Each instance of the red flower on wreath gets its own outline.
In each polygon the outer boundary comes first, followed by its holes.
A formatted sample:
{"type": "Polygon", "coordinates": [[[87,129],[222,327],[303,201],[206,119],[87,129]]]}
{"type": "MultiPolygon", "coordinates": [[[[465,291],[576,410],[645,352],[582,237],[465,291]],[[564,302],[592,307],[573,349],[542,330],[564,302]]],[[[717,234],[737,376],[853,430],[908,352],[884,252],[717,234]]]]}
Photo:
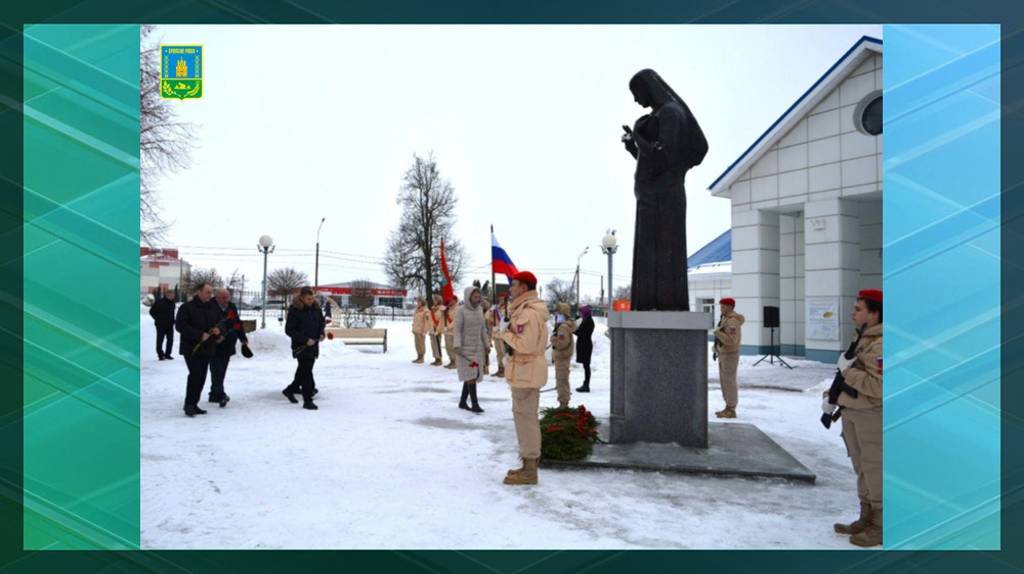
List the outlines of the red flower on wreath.
{"type": "Polygon", "coordinates": [[[558,432],[562,430],[563,430],[562,427],[556,424],[553,424],[548,427],[545,432],[550,433],[558,432]]]}

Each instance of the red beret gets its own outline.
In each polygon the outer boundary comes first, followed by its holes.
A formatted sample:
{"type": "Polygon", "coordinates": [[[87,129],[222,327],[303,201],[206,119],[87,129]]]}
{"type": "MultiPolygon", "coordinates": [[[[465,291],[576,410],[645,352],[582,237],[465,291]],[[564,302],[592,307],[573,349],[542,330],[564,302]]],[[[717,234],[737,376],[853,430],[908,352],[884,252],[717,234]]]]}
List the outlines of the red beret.
{"type": "Polygon", "coordinates": [[[878,303],[882,303],[883,295],[881,290],[873,289],[867,289],[859,291],[858,297],[866,300],[870,300],[878,303]]]}
{"type": "Polygon", "coordinates": [[[534,287],[537,285],[537,280],[534,274],[528,271],[520,271],[512,276],[512,280],[516,280],[534,287]]]}
{"type": "Polygon", "coordinates": [[[735,301],[734,299],[730,297],[725,297],[727,298],[722,298],[719,302],[720,306],[721,305],[735,306],[735,301]]]}

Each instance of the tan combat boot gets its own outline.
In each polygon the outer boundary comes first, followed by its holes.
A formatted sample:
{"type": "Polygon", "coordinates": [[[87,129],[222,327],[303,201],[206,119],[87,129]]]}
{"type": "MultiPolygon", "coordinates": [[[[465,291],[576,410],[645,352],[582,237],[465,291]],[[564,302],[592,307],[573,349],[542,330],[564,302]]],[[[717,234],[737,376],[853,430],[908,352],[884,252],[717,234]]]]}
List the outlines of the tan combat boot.
{"type": "Polygon", "coordinates": [[[511,469],[507,471],[506,477],[509,477],[520,473],[524,471],[525,469],[525,460],[519,469],[511,469]]]}
{"type": "Polygon", "coordinates": [[[435,359],[431,364],[431,366],[440,366],[443,364],[441,359],[435,359]]]}
{"type": "Polygon", "coordinates": [[[723,409],[715,413],[716,417],[721,418],[736,419],[736,412],[734,408],[730,407],[726,407],[723,409]]]}
{"type": "Polygon", "coordinates": [[[560,399],[559,404],[559,408],[563,409],[567,409],[569,406],[569,401],[561,401],[560,399]]]}
{"type": "Polygon", "coordinates": [[[499,366],[498,370],[497,371],[494,375],[496,377],[502,378],[506,375],[505,374],[503,366],[499,366]]]}
{"type": "Polygon", "coordinates": [[[415,364],[422,364],[424,361],[424,359],[422,355],[420,355],[413,361],[411,361],[415,364]]]}
{"type": "Polygon", "coordinates": [[[872,547],[881,545],[883,540],[882,529],[882,509],[872,510],[869,522],[866,527],[862,532],[855,534],[850,537],[850,542],[855,545],[862,547],[872,547]]]}
{"type": "Polygon", "coordinates": [[[523,467],[517,471],[510,471],[503,481],[505,485],[536,485],[538,482],[538,471],[537,471],[539,459],[523,459],[523,467]]]}
{"type": "Polygon", "coordinates": [[[860,514],[858,519],[849,524],[843,523],[838,523],[834,524],[834,530],[836,533],[848,535],[858,534],[864,531],[871,517],[871,511],[870,504],[862,501],[860,504],[860,514]]]}

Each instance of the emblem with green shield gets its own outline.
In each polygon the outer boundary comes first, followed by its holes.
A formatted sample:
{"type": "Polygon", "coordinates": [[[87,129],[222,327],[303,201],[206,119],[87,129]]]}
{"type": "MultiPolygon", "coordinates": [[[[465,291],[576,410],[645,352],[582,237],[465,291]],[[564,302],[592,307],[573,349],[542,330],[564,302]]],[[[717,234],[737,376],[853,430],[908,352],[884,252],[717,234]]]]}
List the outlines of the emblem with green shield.
{"type": "Polygon", "coordinates": [[[202,46],[196,45],[161,45],[161,76],[160,89],[161,97],[171,99],[202,98],[202,46]]]}

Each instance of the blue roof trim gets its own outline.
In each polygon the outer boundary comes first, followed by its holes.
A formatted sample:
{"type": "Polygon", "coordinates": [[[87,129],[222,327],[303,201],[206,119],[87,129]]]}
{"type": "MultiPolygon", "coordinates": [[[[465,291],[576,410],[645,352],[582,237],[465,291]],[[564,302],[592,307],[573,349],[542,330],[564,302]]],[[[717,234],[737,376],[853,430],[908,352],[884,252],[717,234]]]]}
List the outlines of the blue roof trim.
{"type": "Polygon", "coordinates": [[[727,262],[731,261],[731,229],[729,229],[703,247],[687,259],[687,267],[691,269],[701,265],[712,263],[727,262]]]}
{"type": "Polygon", "coordinates": [[[709,190],[713,188],[761,142],[785,118],[841,64],[859,47],[865,43],[873,43],[878,45],[882,45],[882,40],[868,36],[863,36],[838,60],[775,121],[754,143],[717,178],[709,187],[709,190]]]}

